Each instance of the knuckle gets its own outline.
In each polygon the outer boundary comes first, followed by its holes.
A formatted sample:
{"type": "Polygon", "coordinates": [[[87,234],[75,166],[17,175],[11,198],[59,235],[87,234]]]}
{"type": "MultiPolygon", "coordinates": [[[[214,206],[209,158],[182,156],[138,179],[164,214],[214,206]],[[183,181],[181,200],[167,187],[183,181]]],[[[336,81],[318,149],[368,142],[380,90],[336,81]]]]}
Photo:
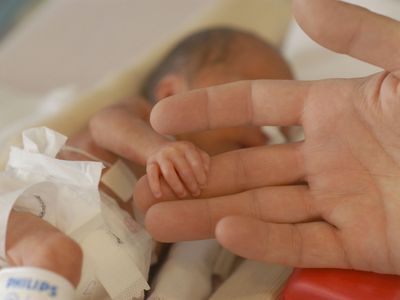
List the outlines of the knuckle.
{"type": "Polygon", "coordinates": [[[196,160],[191,160],[190,162],[193,167],[197,167],[201,166],[201,162],[199,160],[195,159],[196,160]]]}
{"type": "Polygon", "coordinates": [[[157,168],[157,164],[153,162],[151,163],[146,165],[146,172],[153,173],[155,172],[157,168]]]}
{"type": "Polygon", "coordinates": [[[204,169],[203,167],[202,169],[202,164],[196,161],[197,162],[191,162],[191,167],[192,165],[193,172],[197,173],[204,169]]]}
{"type": "Polygon", "coordinates": [[[203,151],[201,151],[201,154],[202,158],[206,160],[206,161],[210,160],[210,156],[207,152],[203,151]]]}
{"type": "Polygon", "coordinates": [[[164,177],[169,178],[173,177],[172,176],[172,174],[171,170],[167,169],[163,170],[163,173],[164,177]]]}
{"type": "Polygon", "coordinates": [[[185,149],[190,149],[188,150],[194,149],[194,145],[191,143],[187,141],[182,141],[181,143],[181,147],[183,147],[185,149]]]}
{"type": "Polygon", "coordinates": [[[183,169],[185,170],[181,170],[180,173],[182,176],[183,177],[187,180],[190,180],[191,176],[191,172],[187,169],[183,169]]]}
{"type": "Polygon", "coordinates": [[[170,159],[174,154],[172,151],[165,151],[161,153],[160,152],[158,159],[158,161],[169,161],[170,159]]]}
{"type": "Polygon", "coordinates": [[[170,178],[170,179],[174,177],[174,170],[170,167],[166,167],[168,168],[164,168],[163,173],[164,177],[169,178],[170,178]]]}
{"type": "Polygon", "coordinates": [[[179,150],[174,147],[171,146],[167,148],[162,152],[163,157],[168,157],[173,156],[178,154],[179,150]]]}

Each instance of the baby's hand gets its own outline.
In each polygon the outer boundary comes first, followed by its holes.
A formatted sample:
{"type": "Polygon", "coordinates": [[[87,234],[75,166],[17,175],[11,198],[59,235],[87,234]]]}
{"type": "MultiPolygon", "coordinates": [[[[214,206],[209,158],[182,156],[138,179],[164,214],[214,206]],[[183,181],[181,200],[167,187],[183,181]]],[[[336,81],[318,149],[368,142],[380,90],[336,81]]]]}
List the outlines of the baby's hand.
{"type": "Polygon", "coordinates": [[[187,189],[194,196],[200,195],[200,187],[206,183],[207,177],[209,170],[210,157],[206,152],[198,148],[189,142],[183,141],[176,141],[165,144],[159,148],[148,158],[147,163],[146,170],[148,177],[150,187],[154,196],[159,199],[162,196],[160,182],[161,174],[177,196],[182,198],[187,196],[187,189]]]}

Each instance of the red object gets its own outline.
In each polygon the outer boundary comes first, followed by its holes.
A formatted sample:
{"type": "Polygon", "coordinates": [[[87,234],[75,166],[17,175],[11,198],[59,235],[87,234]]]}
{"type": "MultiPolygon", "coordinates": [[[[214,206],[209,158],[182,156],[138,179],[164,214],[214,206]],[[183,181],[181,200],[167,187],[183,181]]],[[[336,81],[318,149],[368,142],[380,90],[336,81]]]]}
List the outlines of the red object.
{"type": "Polygon", "coordinates": [[[298,269],[293,272],[286,285],[281,295],[281,300],[400,300],[400,276],[379,274],[370,272],[365,272],[350,270],[326,269],[298,269]]]}

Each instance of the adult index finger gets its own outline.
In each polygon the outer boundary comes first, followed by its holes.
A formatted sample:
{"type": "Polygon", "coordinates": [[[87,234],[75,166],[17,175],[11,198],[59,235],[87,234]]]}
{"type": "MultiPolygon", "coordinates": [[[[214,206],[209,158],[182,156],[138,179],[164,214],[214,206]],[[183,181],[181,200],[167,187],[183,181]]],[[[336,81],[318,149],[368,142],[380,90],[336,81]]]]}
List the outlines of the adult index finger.
{"type": "MultiPolygon", "coordinates": [[[[267,186],[285,185],[289,184],[298,183],[304,180],[305,172],[301,157],[301,143],[294,144],[286,144],[244,149],[229,152],[218,155],[211,158],[210,171],[208,178],[207,183],[201,191],[199,198],[207,198],[236,193],[256,188],[267,186]]],[[[164,180],[161,180],[162,198],[155,198],[151,192],[147,178],[144,176],[138,182],[135,187],[134,194],[135,203],[144,213],[153,205],[159,202],[177,200],[176,196],[168,186],[164,180]]]]}
{"type": "Polygon", "coordinates": [[[300,124],[305,100],[311,87],[318,84],[318,82],[309,82],[278,80],[255,80],[253,81],[242,81],[211,87],[200,89],[170,97],[159,102],[152,111],[150,121],[155,130],[164,134],[175,134],[219,128],[247,125],[293,125],[300,124]]]}

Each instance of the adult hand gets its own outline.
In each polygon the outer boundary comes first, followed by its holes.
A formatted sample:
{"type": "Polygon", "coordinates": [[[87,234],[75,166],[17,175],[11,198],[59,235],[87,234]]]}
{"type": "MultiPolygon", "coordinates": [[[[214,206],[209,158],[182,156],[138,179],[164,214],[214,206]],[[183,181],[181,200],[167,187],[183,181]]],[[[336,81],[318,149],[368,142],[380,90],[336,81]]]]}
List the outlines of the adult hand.
{"type": "Polygon", "coordinates": [[[337,52],[346,54],[381,67],[386,71],[365,78],[324,80],[311,82],[262,80],[240,82],[198,90],[164,100],[154,108],[151,118],[153,127],[161,133],[170,134],[247,124],[258,125],[304,125],[305,141],[299,143],[241,150],[218,156],[212,159],[208,185],[201,195],[202,199],[175,201],[171,193],[165,195],[162,202],[151,197],[146,178],[141,180],[134,195],[142,208],[147,209],[146,222],[150,231],[157,239],[169,241],[215,237],[223,246],[244,257],[301,267],[337,267],[400,274],[400,31],[400,23],[352,5],[333,0],[294,0],[294,9],[297,20],[306,32],[320,44],[337,52]]]}

